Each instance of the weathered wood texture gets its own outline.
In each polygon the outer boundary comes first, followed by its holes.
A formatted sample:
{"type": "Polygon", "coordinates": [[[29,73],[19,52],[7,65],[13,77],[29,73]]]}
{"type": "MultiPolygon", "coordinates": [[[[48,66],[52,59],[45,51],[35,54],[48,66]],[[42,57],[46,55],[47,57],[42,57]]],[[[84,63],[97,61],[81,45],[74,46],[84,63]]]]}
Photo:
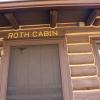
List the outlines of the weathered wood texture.
{"type": "Polygon", "coordinates": [[[20,28],[19,27],[19,25],[13,13],[5,13],[4,15],[5,17],[13,28],[16,29],[20,28]]]}
{"type": "Polygon", "coordinates": [[[69,47],[68,52],[71,53],[86,53],[91,51],[91,47],[89,43],[85,44],[84,43],[82,44],[77,44],[73,45],[73,44],[68,45],[68,49],[69,47]]]}
{"type": "Polygon", "coordinates": [[[68,35],[67,38],[67,43],[82,43],[87,42],[85,43],[89,42],[89,40],[87,36],[85,35],[79,36],[81,35],[68,35]]]}
{"type": "Polygon", "coordinates": [[[73,54],[69,55],[69,59],[71,59],[69,61],[70,65],[81,64],[89,64],[94,63],[94,59],[92,54],[90,53],[91,54],[86,53],[88,54],[84,53],[82,54],[76,53],[78,54],[73,54]]]}
{"type": "Polygon", "coordinates": [[[50,27],[54,28],[55,26],[56,28],[57,18],[57,12],[58,14],[57,10],[50,10],[50,27]]]}
{"type": "Polygon", "coordinates": [[[70,69],[72,78],[72,81],[74,100],[100,100],[100,76],[99,78],[98,74],[100,71],[98,71],[98,67],[95,62],[94,54],[93,53],[93,49],[91,45],[89,39],[90,41],[90,36],[100,35],[100,32],[95,30],[95,32],[90,31],[89,33],[87,29],[87,32],[80,32],[80,29],[78,33],[77,31],[68,33],[66,37],[67,43],[66,43],[68,48],[69,64],[70,69]]]}
{"type": "Polygon", "coordinates": [[[77,77],[73,79],[72,78],[73,85],[73,89],[76,90],[85,90],[98,89],[100,88],[100,86],[98,78],[95,76],[93,77],[87,77],[77,78],[77,77]]]}
{"type": "Polygon", "coordinates": [[[66,40],[67,40],[66,44],[68,48],[69,64],[70,69],[72,78],[72,81],[74,100],[100,100],[100,76],[99,78],[98,73],[99,72],[100,72],[99,70],[98,72],[98,66],[95,64],[95,60],[93,52],[92,53],[93,48],[91,46],[89,39],[90,36],[100,35],[100,29],[97,28],[95,29],[92,28],[92,31],[90,28],[86,28],[86,31],[85,29],[81,29],[81,31],[79,31],[79,28],[73,29],[74,28],[68,30],[67,31],[67,28],[66,27],[67,32],[66,36],[66,40]],[[71,30],[71,31],[69,31],[70,30],[71,30]],[[72,31],[74,31],[72,32],[71,32],[72,31]]]}
{"type": "Polygon", "coordinates": [[[100,100],[100,90],[96,90],[92,91],[91,90],[89,91],[83,91],[85,92],[81,91],[79,92],[74,92],[74,100],[100,100]]]}
{"type": "Polygon", "coordinates": [[[77,65],[73,67],[69,67],[71,68],[71,75],[72,77],[83,76],[87,76],[96,75],[97,71],[97,69],[95,65],[87,65],[81,66],[83,65],[77,66],[77,65]]]}
{"type": "Polygon", "coordinates": [[[87,20],[86,25],[93,25],[96,19],[99,15],[100,11],[98,10],[94,10],[89,16],[87,20]]]}

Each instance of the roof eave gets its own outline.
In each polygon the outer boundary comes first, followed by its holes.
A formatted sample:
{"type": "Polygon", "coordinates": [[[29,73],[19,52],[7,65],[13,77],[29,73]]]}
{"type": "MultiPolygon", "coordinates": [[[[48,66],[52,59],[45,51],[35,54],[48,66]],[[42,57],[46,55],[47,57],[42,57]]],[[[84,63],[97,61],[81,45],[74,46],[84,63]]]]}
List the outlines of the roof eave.
{"type": "Polygon", "coordinates": [[[88,2],[85,1],[87,0],[83,1],[85,0],[80,0],[74,1],[76,0],[67,1],[63,0],[65,1],[46,1],[48,2],[42,1],[28,2],[23,1],[25,2],[14,2],[4,3],[0,3],[0,10],[11,9],[27,8],[32,8],[47,7],[100,7],[100,0],[89,0],[91,1],[88,0],[88,2]]]}

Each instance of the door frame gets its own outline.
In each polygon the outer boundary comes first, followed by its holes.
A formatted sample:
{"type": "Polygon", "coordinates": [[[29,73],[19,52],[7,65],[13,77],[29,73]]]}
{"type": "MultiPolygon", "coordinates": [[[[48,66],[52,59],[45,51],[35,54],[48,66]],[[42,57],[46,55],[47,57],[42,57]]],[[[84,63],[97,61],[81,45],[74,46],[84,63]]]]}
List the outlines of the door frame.
{"type": "Polygon", "coordinates": [[[58,44],[59,49],[59,53],[60,67],[61,72],[62,86],[63,96],[63,100],[73,100],[72,88],[71,77],[69,66],[68,61],[68,57],[66,43],[64,39],[59,39],[55,40],[13,40],[9,41],[11,40],[6,40],[3,42],[4,54],[2,58],[3,58],[2,65],[2,73],[1,84],[0,88],[1,86],[0,96],[1,100],[6,100],[7,87],[8,71],[9,67],[10,55],[10,51],[12,46],[31,45],[37,45],[52,44],[58,44]]]}

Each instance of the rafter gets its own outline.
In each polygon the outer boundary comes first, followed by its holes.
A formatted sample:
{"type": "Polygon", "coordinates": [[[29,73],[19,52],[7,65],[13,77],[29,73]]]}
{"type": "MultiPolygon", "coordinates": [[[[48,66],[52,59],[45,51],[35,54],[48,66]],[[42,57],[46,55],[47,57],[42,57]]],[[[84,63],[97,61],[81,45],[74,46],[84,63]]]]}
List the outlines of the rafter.
{"type": "Polygon", "coordinates": [[[89,15],[89,16],[86,22],[86,26],[87,24],[89,26],[94,24],[95,20],[99,17],[100,11],[99,9],[95,10],[89,15]]]}
{"type": "Polygon", "coordinates": [[[19,25],[13,13],[5,13],[4,15],[6,19],[7,19],[9,23],[14,29],[18,29],[19,27],[19,25]]]}
{"type": "Polygon", "coordinates": [[[55,26],[56,28],[57,18],[57,10],[50,10],[50,27],[54,28],[55,26]]]}

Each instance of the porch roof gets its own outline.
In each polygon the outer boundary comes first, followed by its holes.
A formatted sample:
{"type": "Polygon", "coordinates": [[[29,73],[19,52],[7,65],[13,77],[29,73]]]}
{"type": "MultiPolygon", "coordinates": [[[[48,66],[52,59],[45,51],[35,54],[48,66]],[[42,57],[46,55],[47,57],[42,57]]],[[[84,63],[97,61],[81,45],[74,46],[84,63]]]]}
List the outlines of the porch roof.
{"type": "Polygon", "coordinates": [[[3,0],[0,0],[0,27],[3,27],[12,26],[12,28],[17,28],[21,25],[26,25],[43,24],[50,24],[51,27],[55,27],[56,25],[56,23],[73,23],[84,22],[86,26],[87,25],[99,25],[100,23],[100,13],[99,8],[100,10],[100,0],[57,0],[59,1],[53,0],[33,0],[14,0],[7,2],[3,2],[3,0]]]}

